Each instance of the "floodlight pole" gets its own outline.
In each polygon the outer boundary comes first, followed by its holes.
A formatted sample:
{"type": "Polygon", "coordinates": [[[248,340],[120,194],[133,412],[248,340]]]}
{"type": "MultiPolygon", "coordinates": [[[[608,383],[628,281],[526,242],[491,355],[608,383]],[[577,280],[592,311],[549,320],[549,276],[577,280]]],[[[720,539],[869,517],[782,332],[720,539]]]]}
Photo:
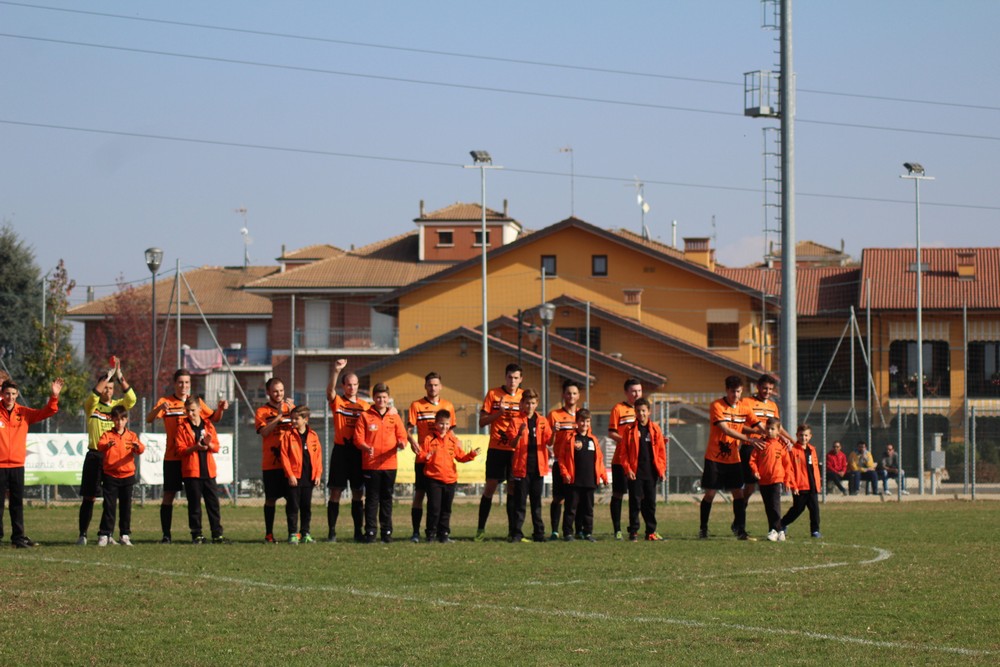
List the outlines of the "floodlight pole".
{"type": "Polygon", "coordinates": [[[161,249],[153,247],[149,248],[145,251],[145,258],[147,266],[151,273],[152,279],[151,327],[151,382],[150,389],[152,402],[156,400],[157,385],[157,360],[156,337],[156,275],[161,265],[163,254],[161,249]]]}

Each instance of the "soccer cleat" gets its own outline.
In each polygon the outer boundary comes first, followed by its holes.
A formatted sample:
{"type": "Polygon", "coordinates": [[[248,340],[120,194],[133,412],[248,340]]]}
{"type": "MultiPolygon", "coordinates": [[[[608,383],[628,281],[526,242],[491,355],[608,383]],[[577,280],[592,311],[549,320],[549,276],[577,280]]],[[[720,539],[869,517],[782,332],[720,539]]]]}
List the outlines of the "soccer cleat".
{"type": "Polygon", "coordinates": [[[573,534],[567,533],[563,538],[564,541],[568,542],[575,541],[575,537],[573,534]]]}
{"type": "Polygon", "coordinates": [[[413,534],[410,539],[410,542],[415,543],[419,543],[420,541],[420,537],[419,533],[413,533],[413,534]]]}
{"type": "Polygon", "coordinates": [[[645,536],[646,541],[663,541],[665,538],[658,533],[654,532],[649,534],[645,536]]]}
{"type": "Polygon", "coordinates": [[[87,539],[86,535],[80,535],[76,543],[77,546],[86,546],[87,544],[87,539]]]}
{"type": "Polygon", "coordinates": [[[300,542],[300,536],[296,533],[289,534],[288,543],[294,545],[298,545],[300,542]]]}
{"type": "Polygon", "coordinates": [[[337,542],[337,538],[335,534],[330,534],[326,540],[327,543],[335,543],[337,542]]]}
{"type": "Polygon", "coordinates": [[[202,535],[192,536],[192,543],[195,545],[202,545],[206,543],[205,537],[202,535]]]}
{"type": "Polygon", "coordinates": [[[171,544],[172,540],[171,536],[167,535],[164,535],[159,543],[164,544],[171,544]]]}
{"type": "Polygon", "coordinates": [[[777,530],[771,529],[768,533],[766,537],[767,540],[773,542],[777,542],[779,539],[777,530]]]}
{"type": "Polygon", "coordinates": [[[539,535],[541,536],[533,536],[532,539],[533,542],[544,543],[548,541],[548,539],[543,535],[539,535]]]}
{"type": "Polygon", "coordinates": [[[549,540],[552,541],[558,540],[560,536],[558,532],[559,531],[552,531],[552,532],[549,537],[549,540]]]}
{"type": "Polygon", "coordinates": [[[778,541],[781,542],[785,542],[787,538],[786,532],[783,530],[778,532],[778,541]]]}
{"type": "Polygon", "coordinates": [[[108,546],[109,540],[107,535],[99,535],[97,546],[100,547],[104,547],[108,546]]]}
{"type": "Polygon", "coordinates": [[[636,542],[638,541],[638,537],[636,533],[629,533],[628,541],[632,542],[636,542]]]}
{"type": "Polygon", "coordinates": [[[485,540],[485,529],[477,529],[474,539],[475,542],[481,542],[485,540]]]}
{"type": "Polygon", "coordinates": [[[273,534],[269,533],[267,533],[264,539],[265,543],[270,544],[275,544],[276,542],[275,538],[274,538],[273,534]]]}
{"type": "Polygon", "coordinates": [[[700,528],[698,534],[698,539],[708,539],[709,536],[707,528],[700,528]]]}
{"type": "Polygon", "coordinates": [[[133,545],[129,535],[125,534],[120,536],[120,545],[128,547],[132,547],[133,545]]]}
{"type": "Polygon", "coordinates": [[[756,538],[752,537],[745,532],[741,532],[737,537],[738,540],[743,541],[757,541],[756,538]]]}
{"type": "Polygon", "coordinates": [[[446,535],[438,538],[438,542],[444,544],[450,544],[456,542],[448,536],[446,535]]]}
{"type": "Polygon", "coordinates": [[[387,544],[392,543],[392,538],[390,534],[382,534],[380,540],[381,538],[381,542],[387,544]]]}
{"type": "Polygon", "coordinates": [[[620,530],[615,532],[614,540],[615,539],[616,541],[620,541],[624,540],[622,530],[621,532],[620,530]]]}
{"type": "Polygon", "coordinates": [[[215,544],[223,545],[227,544],[231,544],[231,541],[222,535],[216,535],[212,537],[212,543],[215,544]]]}
{"type": "Polygon", "coordinates": [[[818,531],[815,531],[811,533],[811,537],[814,538],[818,539],[822,538],[822,534],[818,531]]]}
{"type": "Polygon", "coordinates": [[[310,533],[305,533],[301,535],[301,542],[309,544],[310,543],[314,543],[316,540],[312,537],[310,533]]]}
{"type": "Polygon", "coordinates": [[[738,536],[740,532],[735,522],[731,524],[731,531],[734,536],[738,536]]]}
{"type": "Polygon", "coordinates": [[[591,534],[585,534],[585,535],[584,539],[589,542],[595,542],[598,540],[591,534]]]}
{"type": "Polygon", "coordinates": [[[521,543],[531,543],[532,541],[532,539],[525,537],[522,536],[519,541],[521,543]]]}

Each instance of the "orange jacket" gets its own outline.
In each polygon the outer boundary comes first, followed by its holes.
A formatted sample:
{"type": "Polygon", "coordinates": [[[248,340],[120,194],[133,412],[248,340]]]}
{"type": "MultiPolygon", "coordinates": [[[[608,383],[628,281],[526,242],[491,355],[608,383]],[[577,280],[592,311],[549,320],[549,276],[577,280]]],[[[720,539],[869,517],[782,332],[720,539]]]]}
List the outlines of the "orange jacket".
{"type": "Polygon", "coordinates": [[[361,450],[363,470],[397,470],[397,449],[405,445],[408,441],[402,415],[388,413],[381,415],[374,406],[361,414],[356,421],[353,439],[354,446],[361,450]],[[364,446],[372,447],[374,451],[371,456],[365,451],[364,446]]]}
{"type": "MultiPolygon", "coordinates": [[[[166,447],[164,453],[164,460],[181,460],[181,455],[177,452],[176,435],[179,425],[187,420],[186,411],[184,405],[186,399],[180,398],[174,395],[159,398],[154,408],[163,404],[165,409],[161,416],[166,434],[166,447]]],[[[199,399],[200,411],[203,420],[208,420],[214,415],[214,411],[207,406],[203,400],[199,399]]]]}
{"type": "Polygon", "coordinates": [[[28,426],[43,420],[55,414],[58,410],[58,398],[50,397],[45,407],[38,409],[33,409],[16,403],[9,413],[0,403],[0,468],[18,468],[25,466],[28,426]]]}
{"type": "MultiPolygon", "coordinates": [[[[564,484],[572,485],[575,481],[575,459],[574,455],[575,447],[575,436],[574,439],[566,443],[557,455],[557,459],[562,476],[564,484]]],[[[602,483],[607,484],[607,475],[600,444],[590,431],[587,436],[594,441],[595,447],[595,478],[599,486],[602,483]]]]}
{"type": "Polygon", "coordinates": [[[754,448],[749,460],[749,466],[761,485],[772,485],[786,482],[792,479],[793,474],[792,467],[792,462],[786,446],[780,439],[774,438],[765,440],[765,448],[762,450],[754,448]]]}
{"type": "Polygon", "coordinates": [[[785,483],[791,490],[804,491],[810,491],[809,474],[813,475],[813,487],[817,492],[821,489],[822,484],[817,453],[814,446],[796,442],[791,451],[792,475],[785,483]],[[811,465],[808,463],[811,457],[811,465]]]}
{"type": "MultiPolygon", "coordinates": [[[[637,419],[625,432],[619,448],[622,452],[620,462],[627,475],[636,473],[639,453],[639,423],[637,419]]],[[[653,461],[652,461],[655,474],[658,479],[663,479],[666,471],[667,454],[664,436],[658,424],[651,420],[648,422],[652,447],[653,461]]]]}
{"type": "MultiPolygon", "coordinates": [[[[515,448],[512,461],[512,477],[517,478],[524,478],[527,474],[527,467],[529,436],[528,418],[524,416],[518,416],[512,418],[506,432],[507,441],[514,444],[515,448]],[[524,431],[518,435],[523,424],[524,431]]],[[[536,413],[536,446],[539,474],[543,476],[549,474],[549,459],[548,446],[552,438],[552,430],[547,420],[540,414],[536,413]]]]}
{"type": "Polygon", "coordinates": [[[290,431],[292,427],[290,413],[292,409],[287,403],[282,403],[279,409],[268,403],[259,407],[255,413],[255,428],[258,433],[269,423],[274,419],[280,409],[282,416],[277,427],[266,436],[262,436],[262,470],[282,470],[282,465],[280,452],[283,433],[290,431]]]}
{"type": "Polygon", "coordinates": [[[437,432],[427,436],[421,444],[421,450],[427,456],[424,471],[425,476],[446,484],[453,484],[457,482],[457,471],[455,462],[465,462],[473,460],[476,456],[475,451],[463,452],[456,437],[450,429],[443,439],[437,432]]]}
{"type": "MultiPolygon", "coordinates": [[[[189,420],[185,420],[177,426],[176,437],[177,450],[181,460],[181,468],[182,478],[201,478],[200,461],[198,444],[195,440],[194,430],[189,420]]],[[[206,453],[208,478],[216,478],[216,466],[213,454],[219,451],[220,446],[214,424],[208,420],[202,419],[204,429],[203,434],[207,434],[210,439],[209,448],[206,453]]]]}
{"type": "Polygon", "coordinates": [[[137,434],[127,429],[120,435],[112,428],[104,433],[98,443],[98,450],[104,453],[103,466],[103,472],[108,476],[121,479],[132,477],[136,474],[135,456],[144,452],[145,446],[138,438],[137,434]]]}
{"type": "MultiPolygon", "coordinates": [[[[281,445],[281,461],[286,478],[294,477],[297,479],[301,478],[303,466],[303,456],[302,437],[294,428],[283,434],[281,445]]],[[[307,427],[305,438],[305,444],[309,454],[312,471],[311,480],[313,484],[319,483],[322,473],[322,446],[318,436],[314,430],[307,427]]]]}
{"type": "MultiPolygon", "coordinates": [[[[617,434],[624,438],[625,431],[636,421],[635,407],[625,402],[620,402],[614,406],[610,416],[609,427],[609,434],[617,434]]],[[[621,461],[620,442],[613,453],[612,461],[612,465],[621,465],[621,461]]]]}

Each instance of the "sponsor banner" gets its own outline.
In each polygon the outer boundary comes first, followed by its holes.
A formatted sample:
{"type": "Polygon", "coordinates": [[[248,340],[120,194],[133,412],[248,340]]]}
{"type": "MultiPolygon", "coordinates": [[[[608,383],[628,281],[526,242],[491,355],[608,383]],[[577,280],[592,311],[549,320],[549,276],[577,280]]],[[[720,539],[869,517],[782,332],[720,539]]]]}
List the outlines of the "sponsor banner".
{"type": "MultiPolygon", "coordinates": [[[[57,484],[78,486],[81,482],[82,467],[88,448],[88,435],[84,433],[56,434],[28,433],[27,438],[27,455],[25,465],[25,485],[57,484]]],[[[156,485],[162,484],[162,463],[166,439],[165,433],[140,433],[139,438],[147,448],[139,461],[140,483],[156,485]]],[[[220,451],[214,455],[217,468],[217,483],[228,484],[233,482],[233,438],[231,434],[219,434],[220,451]]]]}

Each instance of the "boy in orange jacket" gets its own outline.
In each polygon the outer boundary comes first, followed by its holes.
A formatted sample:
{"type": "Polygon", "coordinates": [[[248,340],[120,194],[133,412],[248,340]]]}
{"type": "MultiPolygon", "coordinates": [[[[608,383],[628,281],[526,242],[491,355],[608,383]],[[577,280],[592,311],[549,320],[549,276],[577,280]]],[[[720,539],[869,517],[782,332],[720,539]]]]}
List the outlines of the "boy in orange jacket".
{"type": "Polygon", "coordinates": [[[779,419],[771,417],[766,420],[766,438],[763,449],[754,449],[748,463],[754,476],[759,482],[759,487],[770,530],[766,536],[769,541],[785,541],[786,537],[780,517],[781,485],[790,481],[793,475],[791,457],[785,444],[780,438],[781,424],[779,419]]]}
{"type": "Polygon", "coordinates": [[[821,538],[820,527],[820,519],[818,498],[821,481],[818,458],[815,448],[810,444],[812,433],[810,426],[802,423],[797,429],[797,440],[791,451],[792,475],[788,485],[793,495],[793,505],[781,520],[782,532],[808,507],[809,513],[811,538],[821,538]]]}
{"type": "Polygon", "coordinates": [[[657,532],[657,523],[655,513],[657,483],[663,480],[666,470],[667,453],[664,436],[658,424],[650,420],[651,409],[647,398],[638,398],[634,405],[636,419],[624,432],[620,446],[621,450],[620,461],[628,483],[629,541],[638,541],[639,518],[640,510],[645,523],[645,540],[658,541],[665,539],[657,532]]]}
{"type": "Polygon", "coordinates": [[[394,487],[397,470],[397,451],[405,447],[408,440],[403,418],[395,411],[390,409],[390,398],[388,385],[379,382],[372,389],[373,405],[359,416],[355,424],[353,445],[361,450],[365,495],[365,542],[374,544],[379,527],[381,528],[381,541],[388,544],[392,541],[392,516],[394,487]]]}
{"type": "Polygon", "coordinates": [[[190,397],[183,402],[187,419],[177,425],[176,446],[181,459],[181,474],[188,505],[189,526],[194,544],[204,544],[206,540],[202,532],[202,515],[201,506],[203,498],[208,516],[213,543],[221,544],[228,542],[223,536],[218,489],[216,482],[216,467],[214,456],[220,448],[216,430],[212,422],[202,417],[201,401],[196,397],[190,397]]]}
{"type": "Polygon", "coordinates": [[[563,521],[564,541],[571,541],[575,539],[573,530],[578,512],[582,518],[583,538],[591,542],[597,541],[592,535],[593,529],[593,507],[595,490],[600,483],[607,485],[607,477],[602,452],[591,431],[591,412],[587,409],[579,409],[576,414],[576,434],[573,443],[559,452],[559,464],[563,475],[566,506],[564,512],[563,521]]]}
{"type": "Polygon", "coordinates": [[[534,389],[525,389],[522,394],[519,414],[512,418],[506,432],[507,440],[515,446],[512,463],[512,476],[515,482],[512,492],[514,496],[514,508],[509,529],[508,542],[529,542],[522,532],[529,496],[533,526],[532,540],[536,542],[546,542],[545,527],[542,515],[542,494],[545,476],[549,471],[548,459],[549,453],[548,447],[552,439],[552,430],[546,418],[537,413],[539,395],[534,389]]]}
{"type": "Polygon", "coordinates": [[[121,545],[131,547],[131,509],[132,489],[136,482],[136,472],[135,457],[144,453],[145,447],[136,434],[128,429],[128,410],[122,405],[117,405],[112,408],[110,415],[113,426],[101,436],[97,446],[99,451],[103,453],[103,510],[99,530],[98,547],[108,546],[113,533],[116,514],[116,505],[120,509],[119,524],[121,545]]]}
{"type": "Polygon", "coordinates": [[[310,534],[311,520],[311,501],[314,487],[320,482],[322,473],[322,448],[318,435],[309,426],[310,411],[308,407],[300,405],[291,410],[292,429],[283,434],[280,453],[282,466],[287,480],[286,513],[290,544],[311,543],[315,541],[310,534]],[[299,530],[301,518],[301,534],[299,530]]]}
{"type": "Polygon", "coordinates": [[[456,462],[467,462],[472,460],[481,452],[478,448],[466,453],[462,452],[457,438],[451,430],[453,415],[448,409],[441,409],[435,415],[434,430],[423,439],[419,458],[423,464],[427,485],[428,510],[426,536],[428,542],[451,543],[450,532],[450,519],[457,478],[456,462]]]}

